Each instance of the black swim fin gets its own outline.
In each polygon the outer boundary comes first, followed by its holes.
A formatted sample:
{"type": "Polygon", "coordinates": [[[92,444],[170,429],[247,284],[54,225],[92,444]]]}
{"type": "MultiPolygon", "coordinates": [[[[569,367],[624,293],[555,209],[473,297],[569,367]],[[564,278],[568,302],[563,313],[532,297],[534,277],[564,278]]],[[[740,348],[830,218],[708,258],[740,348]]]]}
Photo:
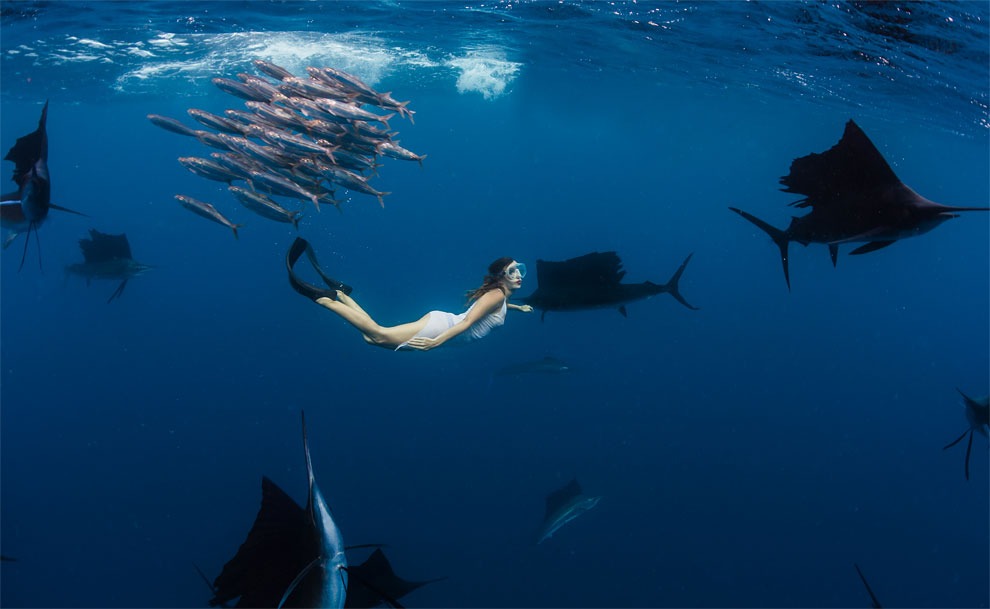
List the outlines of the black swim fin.
{"type": "Polygon", "coordinates": [[[315,301],[320,298],[324,297],[337,301],[337,290],[349,295],[353,288],[335,280],[326,275],[320,268],[310,245],[305,239],[296,238],[289,250],[286,257],[286,264],[290,285],[299,293],[315,301]],[[331,289],[319,288],[303,281],[295,274],[293,267],[303,253],[306,253],[311,263],[324,281],[331,289]]]}

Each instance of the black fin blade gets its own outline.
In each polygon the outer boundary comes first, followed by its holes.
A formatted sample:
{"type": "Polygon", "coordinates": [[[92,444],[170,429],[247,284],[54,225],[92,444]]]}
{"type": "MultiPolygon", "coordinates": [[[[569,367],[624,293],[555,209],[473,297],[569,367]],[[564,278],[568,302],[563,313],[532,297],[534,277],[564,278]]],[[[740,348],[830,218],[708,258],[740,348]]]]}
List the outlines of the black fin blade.
{"type": "Polygon", "coordinates": [[[784,191],[806,195],[809,205],[833,204],[843,200],[850,194],[899,185],[901,183],[879,151],[854,121],[850,120],[846,124],[843,136],[837,144],[823,153],[815,153],[793,160],[789,174],[780,179],[784,191]]]}
{"type": "Polygon", "coordinates": [[[883,241],[872,241],[851,251],[849,255],[859,255],[864,254],[884,248],[894,243],[896,240],[885,240],[883,241]]]}
{"type": "Polygon", "coordinates": [[[628,318],[627,311],[625,305],[623,305],[618,308],[618,312],[624,317],[628,318]]]}
{"type": "Polygon", "coordinates": [[[42,111],[37,130],[25,136],[18,138],[15,144],[8,152],[4,159],[15,163],[13,180],[20,186],[24,175],[30,171],[39,160],[47,159],[47,139],[46,124],[48,101],[46,101],[42,111]]]}
{"type": "Polygon", "coordinates": [[[545,519],[549,519],[553,515],[560,509],[575,498],[581,496],[582,490],[578,482],[575,478],[562,488],[548,494],[546,500],[546,512],[545,519]]]}
{"type": "Polygon", "coordinates": [[[221,573],[214,582],[215,596],[210,601],[211,607],[241,597],[236,606],[259,607],[275,607],[297,574],[320,552],[319,543],[306,517],[305,511],[267,477],[262,478],[262,504],[251,530],[235,556],[225,564],[221,573]]]}
{"type": "Polygon", "coordinates": [[[829,244],[828,246],[829,252],[833,267],[837,267],[838,245],[836,244],[829,244]]]}

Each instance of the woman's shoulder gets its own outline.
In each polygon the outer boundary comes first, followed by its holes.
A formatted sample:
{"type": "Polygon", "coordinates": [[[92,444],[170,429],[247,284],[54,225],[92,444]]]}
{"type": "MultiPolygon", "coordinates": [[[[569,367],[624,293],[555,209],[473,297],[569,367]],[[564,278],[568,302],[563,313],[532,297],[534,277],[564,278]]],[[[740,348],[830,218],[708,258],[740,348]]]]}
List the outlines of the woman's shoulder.
{"type": "Polygon", "coordinates": [[[482,306],[495,308],[494,307],[507,302],[506,294],[501,289],[497,287],[487,291],[476,299],[475,303],[480,303],[482,306]]]}

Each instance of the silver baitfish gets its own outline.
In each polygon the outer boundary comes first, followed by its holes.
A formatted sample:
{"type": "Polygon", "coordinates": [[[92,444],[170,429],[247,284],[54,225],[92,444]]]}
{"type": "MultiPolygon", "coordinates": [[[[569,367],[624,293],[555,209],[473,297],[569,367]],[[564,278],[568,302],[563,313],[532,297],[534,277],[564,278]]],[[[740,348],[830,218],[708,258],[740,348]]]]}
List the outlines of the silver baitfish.
{"type": "Polygon", "coordinates": [[[232,229],[235,239],[239,239],[237,229],[245,224],[235,224],[231,222],[211,205],[183,195],[175,195],[175,198],[179,201],[182,206],[196,214],[232,229]]]}
{"type": "Polygon", "coordinates": [[[228,186],[229,190],[238,201],[248,209],[265,218],[281,222],[293,224],[297,230],[301,210],[290,211],[280,206],[270,198],[260,193],[253,192],[236,186],[228,186]]]}
{"type": "Polygon", "coordinates": [[[378,149],[382,155],[400,160],[418,161],[422,168],[422,161],[428,155],[418,155],[404,148],[393,142],[386,142],[380,145],[378,149]]]}
{"type": "Polygon", "coordinates": [[[201,177],[230,184],[234,180],[239,179],[243,179],[242,176],[232,172],[223,166],[213,161],[195,157],[179,157],[178,160],[181,164],[193,173],[201,177]]]}
{"type": "Polygon", "coordinates": [[[203,125],[232,135],[243,135],[243,124],[232,119],[221,117],[199,109],[190,108],[186,112],[203,125]]]}
{"type": "Polygon", "coordinates": [[[258,59],[253,61],[254,66],[263,73],[278,80],[283,80],[293,76],[288,70],[268,61],[258,59]]]}
{"type": "Polygon", "coordinates": [[[148,114],[147,117],[153,124],[171,132],[192,137],[196,137],[196,131],[183,124],[175,119],[155,114],[148,114]]]}
{"type": "Polygon", "coordinates": [[[261,102],[268,101],[265,97],[243,83],[229,79],[217,77],[212,79],[213,83],[224,92],[249,101],[257,101],[261,102]]]}

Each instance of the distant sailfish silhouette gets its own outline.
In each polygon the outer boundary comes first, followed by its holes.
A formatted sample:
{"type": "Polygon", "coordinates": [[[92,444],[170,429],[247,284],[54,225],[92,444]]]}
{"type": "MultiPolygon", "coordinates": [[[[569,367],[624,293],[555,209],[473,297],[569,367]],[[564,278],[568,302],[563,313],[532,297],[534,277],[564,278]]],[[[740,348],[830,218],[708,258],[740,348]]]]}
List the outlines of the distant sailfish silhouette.
{"type": "Polygon", "coordinates": [[[583,496],[581,487],[575,478],[571,480],[566,486],[547,495],[546,503],[546,514],[538,537],[537,544],[541,543],[552,536],[561,527],[594,507],[600,502],[601,496],[591,497],[583,496]]]}
{"type": "Polygon", "coordinates": [[[969,481],[969,466],[974,432],[978,432],[988,438],[988,425],[990,425],[990,396],[986,396],[980,399],[973,399],[965,395],[957,387],[957,391],[964,398],[966,418],[970,428],[955,440],[942,448],[945,450],[955,445],[969,434],[969,438],[965,461],[965,478],[969,481]]]}
{"type": "Polygon", "coordinates": [[[789,290],[788,247],[789,242],[827,244],[833,265],[837,262],[839,244],[861,242],[866,244],[852,250],[851,255],[868,253],[888,246],[898,240],[922,234],[964,211],[988,211],[987,207],[964,207],[940,205],[921,196],[900,181],[881,154],[857,124],[851,120],[846,124],[843,136],[837,144],[823,153],[814,153],[794,160],[790,167],[790,173],[779,180],[785,192],[803,194],[805,198],[790,204],[799,208],[812,207],[811,213],[800,217],[794,217],[786,230],[778,229],[748,213],[733,207],[729,208],[768,233],[780,250],[785,278],[789,290]]]}
{"type": "Polygon", "coordinates": [[[93,279],[120,280],[120,284],[106,302],[120,297],[130,279],[141,275],[154,267],[137,262],[132,258],[129,243],[125,234],[113,235],[101,233],[94,229],[90,229],[90,238],[82,238],[79,243],[85,262],[66,266],[66,272],[76,274],[85,278],[88,286],[93,279]]]}

